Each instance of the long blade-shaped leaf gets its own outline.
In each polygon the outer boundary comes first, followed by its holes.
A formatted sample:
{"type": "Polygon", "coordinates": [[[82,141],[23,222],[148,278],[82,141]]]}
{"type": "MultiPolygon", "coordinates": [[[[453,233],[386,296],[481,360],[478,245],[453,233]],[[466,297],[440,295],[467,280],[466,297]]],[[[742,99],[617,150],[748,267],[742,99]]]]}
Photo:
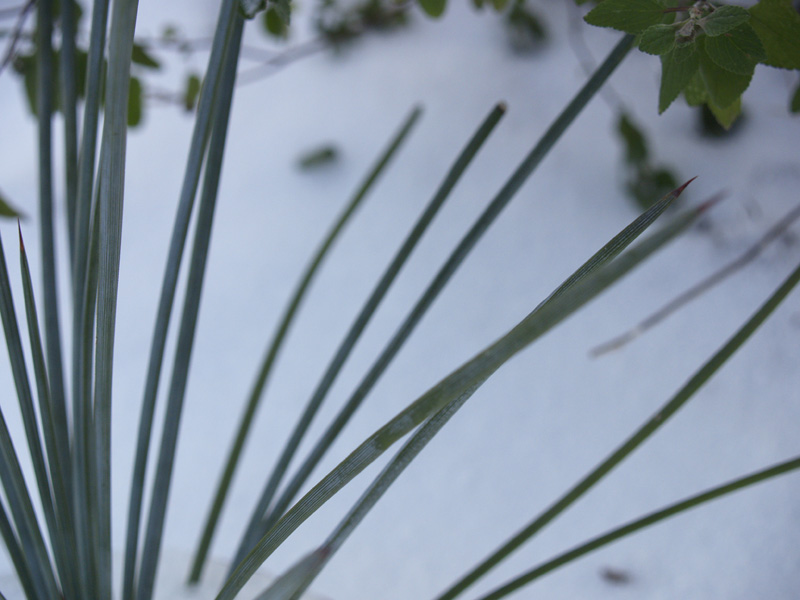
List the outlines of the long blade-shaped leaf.
{"type": "Polygon", "coordinates": [[[230,46],[225,54],[219,95],[215,112],[207,162],[188,277],[186,294],[176,347],[174,367],[168,395],[161,442],[154,482],[148,522],[146,530],[136,595],[137,600],[148,600],[152,598],[165,518],[178,432],[196,327],[207,256],[210,244],[211,232],[227,132],[244,22],[238,14],[234,19],[234,26],[230,46]]]}
{"type": "Polygon", "coordinates": [[[67,223],[70,257],[70,264],[74,265],[75,253],[75,231],[78,181],[78,146],[77,123],[77,80],[75,34],[76,20],[74,0],[62,0],[59,4],[60,12],[60,57],[61,93],[59,97],[61,102],[61,110],[64,120],[64,133],[67,223]]]}
{"type": "Polygon", "coordinates": [[[700,387],[704,385],[747,340],[781,302],[800,279],[800,266],[767,301],[730,339],[724,346],[691,377],[689,381],[644,424],[598,466],[553,504],[462,579],[440,596],[438,600],[449,600],[456,597],[520,546],[543,528],[582,496],[661,427],[681,408],[690,400],[700,387]]]}
{"type": "Polygon", "coordinates": [[[98,205],[100,224],[97,314],[97,331],[93,420],[93,447],[95,451],[93,470],[96,477],[96,512],[92,520],[97,529],[93,544],[97,551],[98,600],[110,600],[112,595],[111,528],[111,476],[110,472],[112,385],[115,325],[119,276],[127,133],[127,111],[133,38],[138,8],[138,0],[116,0],[113,6],[109,37],[108,77],[106,87],[105,112],[100,161],[100,179],[98,205]]]}
{"type": "Polygon", "coordinates": [[[800,468],[800,456],[724,484],[691,497],[649,514],[610,531],[572,549],[530,570],[478,600],[498,600],[554,570],[619,539],[664,520],[739,490],[793,471],[800,468]]]}
{"type": "Polygon", "coordinates": [[[308,405],[267,485],[251,520],[236,563],[243,558],[251,547],[286,510],[312,470],[357,408],[353,406],[324,433],[310,456],[299,469],[265,520],[265,513],[292,458],[315,413],[318,409],[364,329],[399,272],[456,184],[504,113],[506,106],[501,104],[493,109],[478,129],[460,155],[385,271],[345,337],[309,401],[308,405]]]}
{"type": "MultiPolygon", "coordinates": [[[[58,592],[44,541],[31,502],[30,496],[1,410],[0,411],[0,477],[10,509],[15,521],[22,549],[33,575],[34,583],[40,598],[45,599],[51,597],[58,592]]],[[[2,320],[9,357],[21,405],[27,404],[22,398],[27,395],[30,400],[30,389],[9,280],[2,243],[0,239],[0,319],[2,320]]],[[[37,448],[31,448],[32,455],[37,448]]]]}
{"type": "Polygon", "coordinates": [[[154,329],[143,396],[129,504],[123,582],[123,600],[132,600],[135,593],[134,585],[146,466],[150,445],[157,392],[160,378],[167,335],[186,238],[210,131],[213,112],[220,89],[220,81],[225,53],[230,47],[236,10],[236,0],[225,0],[221,5],[204,84],[201,91],[175,222],[173,228],[154,329]]]}
{"type": "Polygon", "coordinates": [[[8,518],[4,505],[0,501],[0,531],[8,553],[17,574],[18,578],[27,598],[32,599],[37,598],[36,588],[33,581],[31,572],[13,528],[8,518]]]}
{"type": "MultiPolygon", "coordinates": [[[[95,0],[92,10],[92,21],[87,62],[87,84],[83,121],[75,213],[73,261],[73,312],[72,367],[73,459],[71,481],[76,538],[76,552],[82,593],[86,598],[95,596],[90,566],[94,564],[89,526],[90,487],[89,476],[90,460],[89,443],[92,396],[93,340],[96,294],[97,254],[99,211],[92,209],[92,200],[95,196],[94,179],[106,35],[109,6],[109,0],[95,0]],[[90,261],[94,269],[90,283],[90,261]]],[[[70,452],[68,439],[64,435],[59,441],[60,452],[66,455],[70,452]]]]}
{"type": "MultiPolygon", "coordinates": [[[[324,550],[324,560],[317,561],[315,570],[307,570],[305,579],[295,578],[298,585],[294,598],[302,593],[377,502],[411,462],[471,396],[477,386],[459,395],[426,421],[408,441],[370,486],[319,550],[324,550]]],[[[525,319],[532,320],[541,311],[546,311],[548,305],[557,303],[562,295],[608,263],[646,229],[688,183],[661,200],[658,205],[643,215],[604,246],[566,280],[525,319]]],[[[669,229],[669,237],[660,236],[665,241],[678,234],[691,221],[685,218],[677,221],[678,225],[669,229]]],[[[691,220],[707,207],[702,208],[687,215],[691,220]]],[[[653,250],[661,245],[660,240],[653,250]]]]}
{"type": "MultiPolygon", "coordinates": [[[[300,478],[304,478],[324,451],[332,431],[345,423],[371,390],[438,295],[477,242],[509,202],[563,133],[630,50],[633,37],[624,35],[605,60],[562,112],[519,166],[472,227],[462,239],[409,314],[338,415],[325,437],[317,446],[299,472],[296,481],[287,488],[287,494],[294,495],[299,487],[300,478]]],[[[276,510],[259,525],[258,535],[264,535],[280,515],[276,510]]],[[[285,497],[280,504],[288,504],[285,497]]]]}
{"type": "MultiPolygon", "coordinates": [[[[698,211],[685,215],[651,237],[634,249],[591,276],[575,282],[571,289],[565,289],[559,297],[551,297],[552,301],[541,304],[512,330],[445,378],[402,411],[365,441],[303,497],[260,541],[227,581],[216,600],[230,600],[268,556],[306,519],[398,440],[439,411],[457,409],[504,363],[522,349],[543,335],[631,270],[683,230],[695,218],[698,211]]],[[[624,239],[650,219],[651,213],[647,211],[614,239],[624,239]]],[[[649,210],[664,211],[667,203],[661,202],[649,210]]]]}
{"type": "MultiPolygon", "coordinates": [[[[38,5],[38,81],[37,85],[38,95],[39,155],[39,192],[41,255],[42,264],[46,349],[50,392],[54,415],[58,422],[66,424],[66,407],[58,307],[58,290],[56,272],[55,241],[53,213],[52,152],[52,115],[55,92],[53,85],[53,56],[52,45],[53,11],[52,0],[42,0],[38,5]]],[[[67,450],[64,446],[66,430],[63,431],[61,443],[62,451],[67,450]]]]}
{"type": "MultiPolygon", "coordinates": [[[[334,244],[365,199],[369,192],[409,134],[421,114],[421,108],[415,108],[407,118],[361,184],[317,250],[304,272],[285,310],[275,334],[270,343],[247,401],[235,438],[224,467],[189,576],[190,583],[199,580],[222,509],[257,409],[273,366],[296,315],[315,277],[334,244]]],[[[260,519],[263,509],[255,518],[260,519]]]]}
{"type": "Polygon", "coordinates": [[[67,598],[76,600],[79,596],[75,577],[78,567],[73,550],[75,542],[71,506],[71,500],[65,477],[65,464],[70,456],[59,454],[56,427],[65,425],[57,424],[53,418],[43,349],[41,340],[30,270],[20,230],[20,263],[31,350],[39,399],[39,410],[44,438],[53,496],[54,512],[51,529],[51,542],[54,549],[59,575],[67,598]]]}

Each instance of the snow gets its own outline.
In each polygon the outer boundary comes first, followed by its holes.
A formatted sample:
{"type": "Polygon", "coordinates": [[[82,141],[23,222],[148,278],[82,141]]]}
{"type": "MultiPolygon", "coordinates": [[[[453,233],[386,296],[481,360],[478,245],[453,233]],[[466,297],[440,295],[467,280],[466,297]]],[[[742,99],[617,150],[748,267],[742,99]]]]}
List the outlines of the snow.
{"type": "MultiPolygon", "coordinates": [[[[550,43],[531,57],[511,53],[496,18],[453,1],[441,22],[416,14],[409,29],[367,37],[339,55],[325,52],[297,61],[268,78],[238,88],[236,95],[166,528],[168,554],[184,556],[193,549],[242,406],[271,333],[303,265],[369,166],[414,105],[422,104],[425,114],[404,148],[336,247],[301,310],[270,382],[212,550],[221,561],[232,555],[256,497],[301,408],[370,290],[466,140],[496,102],[505,100],[509,110],[396,282],[339,378],[311,429],[310,439],[322,431],[455,244],[585,79],[570,41],[571,2],[538,2],[552,33],[550,43]],[[340,160],[313,173],[297,170],[296,157],[328,141],[340,147],[340,160]]],[[[670,164],[684,179],[699,176],[684,195],[690,206],[725,188],[729,196],[704,222],[539,342],[515,357],[484,385],[399,479],[313,584],[316,594],[334,600],[433,598],[563,493],[657,410],[769,295],[798,262],[797,237],[786,236],[739,273],[624,348],[595,359],[588,350],[634,325],[665,301],[739,255],[798,201],[800,120],[785,111],[795,74],[760,67],[744,99],[747,121],[728,143],[698,137],[693,112],[679,103],[657,116],[657,59],[632,53],[609,83],[647,132],[656,161],[670,164]]],[[[621,148],[613,133],[615,111],[596,97],[472,252],[315,474],[315,482],[399,410],[517,323],[585,259],[637,215],[622,191],[621,148]]],[[[753,338],[673,420],[566,513],[465,595],[473,598],[549,557],[608,529],[714,485],[800,454],[800,371],[797,367],[800,308],[795,291],[753,338]]],[[[792,473],[677,517],[570,564],[517,593],[513,598],[796,599],[799,591],[800,477],[792,473]],[[600,575],[606,567],[627,574],[629,581],[613,585],[600,575]]],[[[191,130],[191,118],[174,107],[149,106],[144,127],[130,134],[116,350],[113,469],[114,545],[121,549],[138,411],[162,269],[191,130]]],[[[35,136],[18,81],[7,73],[0,79],[1,181],[3,192],[30,216],[22,226],[32,265],[38,265],[35,136]]],[[[278,575],[326,537],[386,461],[378,461],[316,514],[264,565],[278,575]]],[[[215,16],[215,1],[140,2],[140,31],[157,35],[163,23],[177,22],[188,35],[209,35],[215,16]]],[[[3,413],[19,445],[24,441],[6,361],[0,369],[3,413]]],[[[618,34],[581,26],[585,41],[598,62],[617,40],[618,34]]],[[[15,223],[0,224],[12,280],[16,275],[15,223]]],[[[307,4],[301,4],[295,44],[309,36],[307,4]]],[[[183,76],[187,68],[177,59],[163,77],[165,86],[183,76]]],[[[246,43],[264,45],[263,35],[249,30],[246,43]]],[[[21,290],[13,288],[17,311],[21,316],[21,290]]],[[[62,297],[69,293],[64,270],[61,274],[62,297]]]]}

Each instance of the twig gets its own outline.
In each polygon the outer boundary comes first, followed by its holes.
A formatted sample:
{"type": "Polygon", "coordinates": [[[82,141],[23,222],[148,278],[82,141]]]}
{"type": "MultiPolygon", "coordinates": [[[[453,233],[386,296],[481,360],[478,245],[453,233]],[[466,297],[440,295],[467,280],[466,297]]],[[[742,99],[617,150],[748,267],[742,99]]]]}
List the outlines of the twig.
{"type": "Polygon", "coordinates": [[[300,59],[305,58],[328,48],[330,44],[325,37],[320,36],[294,46],[269,58],[259,65],[246,69],[240,72],[237,78],[237,85],[241,86],[250,84],[261,80],[272,75],[277,71],[286,66],[300,59]]]}
{"type": "Polygon", "coordinates": [[[19,14],[17,21],[13,30],[12,36],[2,62],[0,65],[0,75],[3,71],[10,63],[14,56],[17,44],[19,40],[28,14],[34,5],[36,0],[29,0],[26,4],[18,8],[19,14]]]}
{"type": "Polygon", "coordinates": [[[800,215],[800,204],[781,219],[752,246],[736,259],[687,290],[650,315],[633,328],[607,342],[596,347],[590,351],[590,355],[595,357],[617,349],[631,341],[719,283],[732,274],[757,258],[766,247],[781,236],[800,215]]]}

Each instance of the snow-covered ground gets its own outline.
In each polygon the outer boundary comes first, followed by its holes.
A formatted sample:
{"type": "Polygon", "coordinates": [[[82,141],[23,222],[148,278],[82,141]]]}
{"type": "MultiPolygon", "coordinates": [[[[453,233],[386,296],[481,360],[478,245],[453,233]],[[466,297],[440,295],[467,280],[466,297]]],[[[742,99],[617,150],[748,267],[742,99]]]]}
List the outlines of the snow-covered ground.
{"type": "MultiPolygon", "coordinates": [[[[373,160],[414,105],[424,106],[424,116],[408,143],[332,253],[301,311],[271,381],[212,552],[222,560],[230,557],[256,496],[300,408],[375,281],[470,134],[497,101],[507,101],[509,111],[402,273],[336,384],[311,430],[320,433],[456,242],[585,79],[567,32],[574,7],[556,0],[537,3],[553,34],[541,53],[524,57],[510,51],[496,18],[452,0],[444,19],[433,22],[416,13],[410,28],[364,39],[340,55],[320,53],[237,90],[164,543],[175,556],[192,552],[241,408],[268,340],[301,268],[373,160]],[[327,141],[341,148],[340,161],[308,174],[295,167],[298,155],[327,141]]],[[[786,105],[796,74],[761,67],[744,97],[747,120],[729,143],[698,138],[694,112],[679,103],[657,116],[657,59],[633,52],[609,82],[649,134],[655,159],[696,180],[685,193],[691,205],[725,188],[729,195],[700,229],[693,230],[573,318],[507,364],[467,404],[393,487],[315,582],[316,593],[333,600],[431,599],[564,492],[666,401],[763,301],[799,261],[797,235],[784,237],[748,267],[631,344],[602,358],[589,358],[589,349],[632,326],[669,298],[735,258],[800,199],[800,119],[787,115],[786,105]]],[[[636,215],[622,188],[621,148],[614,135],[614,113],[605,99],[596,97],[471,254],[329,454],[318,478],[398,410],[521,319],[577,266],[636,215]]],[[[800,307],[796,291],[753,338],[672,422],[585,497],[464,597],[474,597],[548,557],[627,520],[724,481],[800,454],[800,307]]],[[[800,476],[792,474],[746,490],[645,531],[567,566],[516,594],[515,598],[747,599],[795,600],[800,594],[800,476]],[[604,568],[624,572],[629,581],[615,586],[601,576],[604,568]]],[[[149,106],[145,125],[130,134],[116,350],[113,481],[115,547],[122,547],[130,468],[152,323],[192,122],[175,107],[149,106]]],[[[29,215],[22,230],[37,265],[35,133],[17,80],[5,73],[0,80],[0,188],[29,215]]],[[[379,469],[375,464],[294,534],[264,568],[277,574],[322,540],[379,469]]],[[[176,22],[188,36],[210,35],[217,3],[209,0],[140,2],[140,32],[157,35],[165,22],[176,22]]],[[[0,372],[3,412],[20,444],[24,443],[5,360],[0,372]]],[[[600,61],[619,35],[585,26],[580,30],[596,59],[600,61]]],[[[15,222],[0,225],[11,273],[16,273],[15,222]]],[[[310,4],[302,3],[296,15],[301,42],[310,4]]],[[[185,70],[179,59],[164,77],[173,83],[185,70]]],[[[248,31],[248,43],[263,45],[263,35],[248,31]]]]}

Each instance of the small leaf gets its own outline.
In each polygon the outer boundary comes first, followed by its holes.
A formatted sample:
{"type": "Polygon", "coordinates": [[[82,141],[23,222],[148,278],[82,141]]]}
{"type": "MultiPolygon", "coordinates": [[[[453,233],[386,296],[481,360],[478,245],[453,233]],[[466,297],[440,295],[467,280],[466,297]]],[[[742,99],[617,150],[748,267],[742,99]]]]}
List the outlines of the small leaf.
{"type": "Polygon", "coordinates": [[[717,8],[708,16],[701,21],[701,25],[708,36],[718,36],[728,32],[747,22],[751,16],[746,9],[737,6],[725,5],[717,8]]]}
{"type": "Polygon", "coordinates": [[[192,111],[195,107],[201,88],[201,79],[195,74],[190,74],[187,78],[186,83],[186,87],[183,98],[184,106],[187,111],[192,111]]]}
{"type": "Polygon", "coordinates": [[[274,12],[286,28],[290,25],[291,9],[291,5],[290,0],[269,0],[267,5],[268,9],[268,12],[274,12]]]}
{"type": "Polygon", "coordinates": [[[766,52],[766,58],[761,62],[771,66],[788,69],[800,69],[800,14],[793,8],[790,0],[761,0],[758,4],[749,9],[751,17],[750,24],[756,32],[762,43],[766,52]]]}
{"type": "Polygon", "coordinates": [[[640,163],[647,159],[648,152],[645,138],[637,126],[631,121],[626,113],[622,112],[620,115],[617,126],[617,130],[625,143],[626,151],[626,162],[633,164],[640,163]]]}
{"type": "Polygon", "coordinates": [[[20,219],[24,218],[24,215],[16,209],[12,207],[4,195],[0,191],[0,217],[16,218],[20,219]]]}
{"type": "Polygon", "coordinates": [[[712,61],[724,69],[740,75],[752,76],[756,63],[766,57],[762,44],[751,26],[745,24],[730,32],[716,37],[708,37],[705,41],[705,49],[712,61]]]}
{"type": "Polygon", "coordinates": [[[639,43],[640,50],[649,54],[658,55],[664,54],[672,50],[675,45],[675,29],[672,25],[659,24],[648,27],[642,34],[639,43]]]}
{"type": "Polygon", "coordinates": [[[275,9],[269,7],[263,14],[262,24],[265,31],[275,38],[284,39],[288,36],[288,28],[275,9]]]}
{"type": "Polygon", "coordinates": [[[140,44],[134,43],[132,51],[132,62],[147,68],[154,69],[160,69],[160,63],[148,53],[144,46],[140,44]]]}
{"type": "Polygon", "coordinates": [[[129,127],[135,127],[140,124],[142,116],[142,86],[140,80],[133,76],[130,80],[128,99],[128,106],[127,123],[129,127]]]}
{"type": "Polygon", "coordinates": [[[708,102],[708,107],[717,121],[726,131],[729,130],[741,113],[741,97],[739,97],[731,104],[724,108],[720,108],[712,102],[708,102]]]}
{"type": "Polygon", "coordinates": [[[725,109],[737,100],[749,85],[752,75],[737,74],[719,67],[703,49],[699,53],[699,61],[700,73],[702,77],[711,102],[719,109],[725,109]]]}
{"type": "Polygon", "coordinates": [[[800,83],[798,83],[790,102],[790,112],[797,114],[800,113],[800,83]]]}
{"type": "Polygon", "coordinates": [[[509,2],[509,0],[492,0],[492,5],[495,11],[500,12],[502,12],[507,6],[509,2]]]}
{"type": "Polygon", "coordinates": [[[633,34],[637,34],[647,29],[648,27],[662,23],[665,17],[664,6],[656,0],[605,0],[587,14],[585,18],[586,22],[592,25],[603,27],[608,27],[633,34]]]}
{"type": "Polygon", "coordinates": [[[336,147],[330,144],[327,144],[304,154],[298,159],[298,164],[302,170],[306,170],[315,168],[329,164],[335,161],[338,157],[339,153],[336,147]]]}
{"type": "Polygon", "coordinates": [[[419,5],[426,14],[431,17],[436,18],[440,17],[444,12],[446,5],[446,0],[418,0],[419,5]]]}
{"type": "Polygon", "coordinates": [[[661,56],[662,70],[662,75],[659,96],[659,113],[663,113],[681,92],[690,82],[699,68],[698,54],[695,43],[682,47],[677,47],[670,52],[661,56]]]}

